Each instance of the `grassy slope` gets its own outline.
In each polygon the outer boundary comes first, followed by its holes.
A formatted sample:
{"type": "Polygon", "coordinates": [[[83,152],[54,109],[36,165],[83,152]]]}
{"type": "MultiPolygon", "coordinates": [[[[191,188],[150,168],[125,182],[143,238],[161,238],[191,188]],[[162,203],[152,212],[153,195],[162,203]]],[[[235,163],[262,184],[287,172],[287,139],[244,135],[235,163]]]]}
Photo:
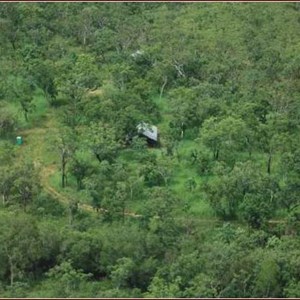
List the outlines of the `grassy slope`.
{"type": "MultiPolygon", "coordinates": [[[[178,150],[180,161],[175,167],[173,171],[173,177],[170,184],[170,188],[174,191],[175,195],[178,195],[185,200],[187,200],[190,205],[189,213],[193,216],[206,217],[213,217],[213,212],[209,205],[203,198],[199,190],[200,187],[204,178],[201,177],[197,174],[195,166],[193,166],[185,159],[190,155],[191,150],[195,148],[196,144],[194,141],[184,139],[179,143],[178,150]],[[194,179],[197,185],[196,189],[192,192],[187,189],[186,185],[187,179],[194,179]]],[[[162,115],[162,121],[157,125],[160,131],[161,136],[167,130],[170,119],[171,112],[168,110],[167,99],[163,97],[156,97],[152,100],[157,104],[162,115]]]]}
{"type": "MultiPolygon", "coordinates": [[[[18,150],[21,158],[24,157],[32,159],[36,167],[40,169],[41,182],[45,191],[50,194],[56,199],[68,205],[70,201],[76,199],[81,203],[81,207],[86,210],[93,211],[89,205],[90,201],[84,192],[77,192],[74,179],[69,175],[69,188],[62,189],[60,183],[60,174],[59,153],[55,151],[52,141],[57,131],[58,126],[57,113],[56,109],[50,108],[41,93],[37,93],[34,99],[36,110],[30,116],[30,121],[27,125],[22,119],[23,117],[16,105],[10,103],[9,108],[19,114],[20,126],[24,128],[16,133],[24,136],[24,144],[18,150]]],[[[210,178],[204,176],[197,175],[196,167],[189,162],[188,157],[191,151],[196,145],[194,141],[188,140],[182,140],[179,144],[178,151],[180,159],[176,160],[174,165],[172,178],[170,181],[170,187],[174,194],[180,197],[188,202],[190,207],[187,211],[178,212],[178,217],[185,217],[188,213],[188,218],[192,217],[198,219],[209,220],[207,219],[216,220],[213,211],[209,205],[205,200],[201,192],[201,184],[210,178]],[[192,191],[188,190],[186,185],[187,179],[194,179],[196,182],[196,188],[192,191]]],[[[157,125],[162,136],[166,132],[170,118],[170,113],[165,98],[157,97],[153,99],[158,106],[163,116],[161,122],[157,125]]],[[[128,163],[133,171],[137,163],[131,156],[131,154],[124,151],[121,157],[128,163]]],[[[130,212],[138,211],[143,204],[142,200],[127,204],[127,210],[130,212]]],[[[265,164],[265,158],[260,155],[257,158],[263,168],[265,164]]],[[[157,155],[161,155],[161,149],[152,149],[148,151],[155,151],[157,155]]]]}
{"type": "MultiPolygon", "coordinates": [[[[14,103],[9,103],[8,108],[15,113],[18,117],[20,128],[15,134],[22,135],[24,140],[24,144],[18,148],[19,158],[31,159],[39,170],[42,185],[45,191],[50,194],[55,198],[66,204],[72,199],[78,199],[87,210],[91,210],[87,204],[89,201],[84,193],[77,192],[75,188],[75,183],[72,177],[69,178],[69,188],[65,189],[61,189],[60,182],[59,154],[52,145],[52,141],[57,131],[58,123],[55,109],[49,107],[41,92],[37,92],[34,99],[35,111],[29,115],[29,123],[25,122],[19,107],[14,103]]],[[[195,168],[188,165],[185,159],[190,150],[194,146],[194,142],[185,140],[179,144],[179,153],[183,158],[180,162],[176,164],[170,184],[170,188],[178,195],[189,202],[191,206],[189,213],[194,216],[212,216],[213,214],[208,204],[202,198],[197,188],[192,192],[188,191],[186,187],[186,181],[190,178],[195,178],[198,187],[200,187],[202,179],[196,174],[195,168]]],[[[157,97],[153,100],[158,104],[163,116],[161,123],[157,124],[162,135],[163,135],[167,128],[169,120],[169,114],[166,103],[166,99],[157,97]]],[[[135,203],[128,203],[128,211],[136,211],[142,205],[142,201],[135,203]]],[[[123,153],[126,160],[134,170],[136,162],[132,161],[129,154],[123,153]]],[[[156,149],[157,154],[160,155],[161,149],[156,149]]]]}

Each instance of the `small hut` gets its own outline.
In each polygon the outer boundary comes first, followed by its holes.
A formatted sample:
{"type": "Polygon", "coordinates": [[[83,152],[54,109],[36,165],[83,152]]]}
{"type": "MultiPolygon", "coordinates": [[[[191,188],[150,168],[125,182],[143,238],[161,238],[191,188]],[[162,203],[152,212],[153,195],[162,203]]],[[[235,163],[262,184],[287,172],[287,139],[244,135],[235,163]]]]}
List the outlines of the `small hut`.
{"type": "Polygon", "coordinates": [[[147,140],[148,145],[154,147],[159,145],[158,127],[142,122],[137,125],[137,130],[139,135],[146,138],[147,140]]]}

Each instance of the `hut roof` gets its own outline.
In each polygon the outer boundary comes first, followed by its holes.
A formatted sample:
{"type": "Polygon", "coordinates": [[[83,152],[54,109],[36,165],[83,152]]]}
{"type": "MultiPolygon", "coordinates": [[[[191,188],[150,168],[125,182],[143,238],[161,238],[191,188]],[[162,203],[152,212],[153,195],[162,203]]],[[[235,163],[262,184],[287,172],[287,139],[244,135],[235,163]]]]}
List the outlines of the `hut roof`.
{"type": "Polygon", "coordinates": [[[143,135],[152,140],[157,141],[158,141],[158,130],[156,126],[152,125],[142,122],[137,125],[137,127],[138,133],[143,135]]]}

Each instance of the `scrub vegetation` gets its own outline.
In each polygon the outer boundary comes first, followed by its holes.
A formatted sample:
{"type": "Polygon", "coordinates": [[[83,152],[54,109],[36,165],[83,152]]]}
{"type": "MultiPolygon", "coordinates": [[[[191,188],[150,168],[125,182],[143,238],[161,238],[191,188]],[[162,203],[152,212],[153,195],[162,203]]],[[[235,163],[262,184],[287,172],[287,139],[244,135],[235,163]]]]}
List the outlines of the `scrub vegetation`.
{"type": "Polygon", "coordinates": [[[300,7],[299,3],[24,3],[0,3],[0,231],[0,297],[300,297],[300,100],[300,7]],[[159,143],[155,146],[137,134],[137,125],[142,122],[158,127],[159,143]],[[16,136],[22,137],[23,143],[16,144],[16,136]]]}

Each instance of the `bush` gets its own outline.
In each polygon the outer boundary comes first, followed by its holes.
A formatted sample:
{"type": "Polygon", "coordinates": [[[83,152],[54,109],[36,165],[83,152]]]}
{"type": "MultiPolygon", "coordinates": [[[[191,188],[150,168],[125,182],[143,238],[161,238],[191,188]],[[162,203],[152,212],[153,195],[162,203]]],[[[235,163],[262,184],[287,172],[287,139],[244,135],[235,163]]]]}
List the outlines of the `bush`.
{"type": "Polygon", "coordinates": [[[1,107],[0,114],[0,136],[3,137],[7,137],[14,132],[14,131],[16,127],[16,119],[14,115],[10,112],[2,108],[1,107]]]}
{"type": "Polygon", "coordinates": [[[33,213],[43,216],[50,216],[61,217],[65,215],[65,209],[61,203],[56,200],[55,201],[52,197],[45,193],[42,193],[35,197],[32,203],[31,209],[33,213]]]}

